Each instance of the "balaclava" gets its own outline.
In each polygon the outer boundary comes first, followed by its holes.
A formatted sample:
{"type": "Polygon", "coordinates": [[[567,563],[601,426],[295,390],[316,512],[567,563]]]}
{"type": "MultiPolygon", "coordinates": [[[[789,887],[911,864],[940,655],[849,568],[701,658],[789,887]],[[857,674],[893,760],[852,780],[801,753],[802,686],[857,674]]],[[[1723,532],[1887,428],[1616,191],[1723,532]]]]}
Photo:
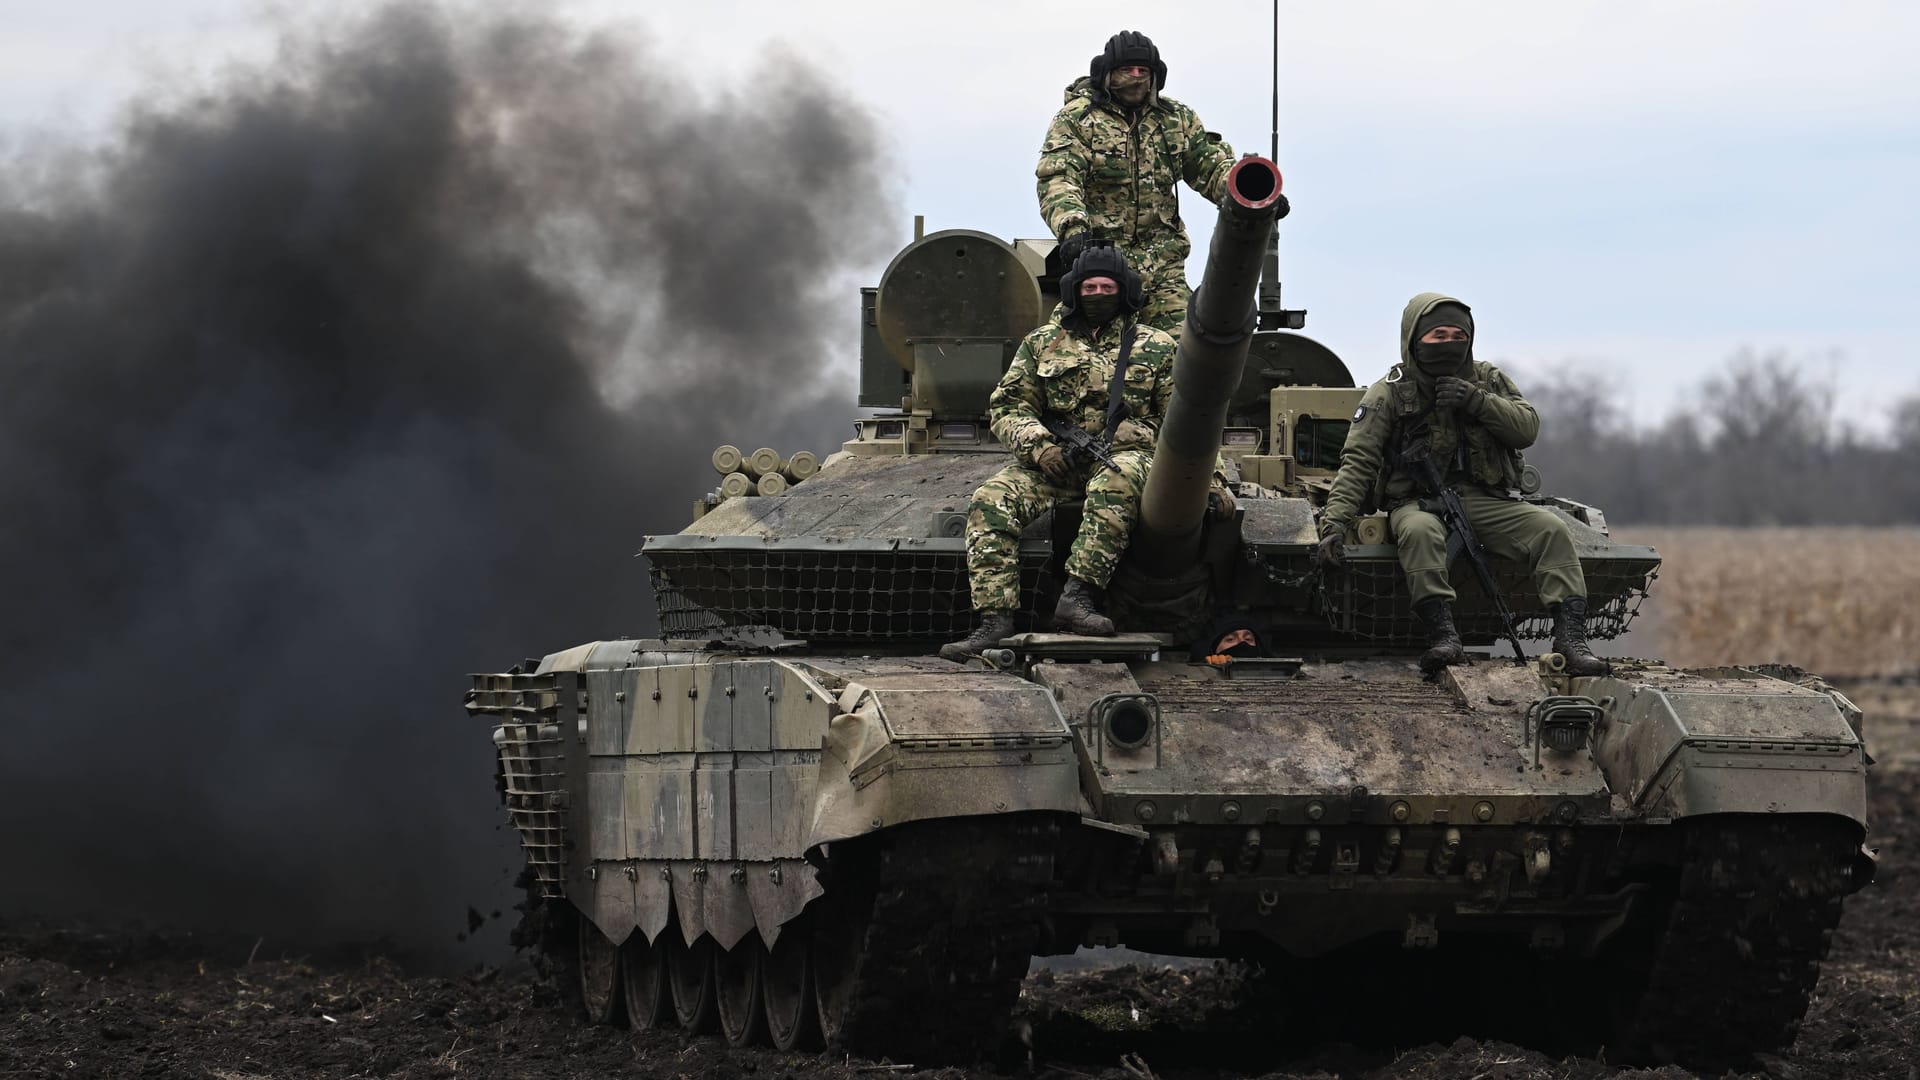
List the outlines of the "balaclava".
{"type": "Polygon", "coordinates": [[[1112,294],[1082,295],[1079,299],[1079,308],[1090,327],[1102,327],[1118,315],[1122,304],[1122,297],[1116,293],[1112,294]]]}
{"type": "Polygon", "coordinates": [[[1102,53],[1090,62],[1089,74],[1095,89],[1130,109],[1155,100],[1166,84],[1167,68],[1151,38],[1136,31],[1122,31],[1109,39],[1102,53]],[[1125,77],[1116,74],[1118,68],[1141,63],[1149,68],[1151,84],[1141,101],[1129,103],[1114,91],[1126,89],[1121,82],[1125,77]]]}
{"type": "Polygon", "coordinates": [[[1060,279],[1061,303],[1069,318],[1079,318],[1088,329],[1099,328],[1118,314],[1132,314],[1144,307],[1144,287],[1139,275],[1130,270],[1118,249],[1105,242],[1095,241],[1082,252],[1071,270],[1060,279]],[[1110,297],[1081,297],[1079,290],[1082,283],[1097,276],[1114,280],[1120,286],[1118,295],[1110,297]]]}
{"type": "Polygon", "coordinates": [[[1424,372],[1437,375],[1457,372],[1470,362],[1473,327],[1472,315],[1464,306],[1451,302],[1439,304],[1417,320],[1412,337],[1414,359],[1424,372]],[[1455,342],[1427,343],[1420,340],[1431,329],[1442,326],[1455,326],[1467,331],[1468,340],[1455,342]]]}
{"type": "Polygon", "coordinates": [[[1225,655],[1240,658],[1255,658],[1265,655],[1265,649],[1258,630],[1252,625],[1243,613],[1230,613],[1211,622],[1202,638],[1195,642],[1194,652],[1200,656],[1225,655]]]}

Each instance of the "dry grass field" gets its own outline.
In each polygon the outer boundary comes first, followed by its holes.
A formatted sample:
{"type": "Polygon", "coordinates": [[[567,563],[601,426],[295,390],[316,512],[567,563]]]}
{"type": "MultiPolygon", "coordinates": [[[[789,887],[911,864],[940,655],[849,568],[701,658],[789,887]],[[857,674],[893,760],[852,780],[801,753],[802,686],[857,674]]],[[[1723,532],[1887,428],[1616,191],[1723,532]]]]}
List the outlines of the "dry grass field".
{"type": "Polygon", "coordinates": [[[1613,534],[1623,542],[1654,545],[1664,564],[1638,621],[1613,651],[1661,658],[1690,668],[1727,663],[1784,662],[1834,677],[1874,677],[1920,673],[1920,528],[1650,528],[1618,527],[1613,534]]]}
{"type": "Polygon", "coordinates": [[[1646,528],[1624,527],[1613,530],[1620,541],[1653,545],[1663,557],[1662,571],[1629,634],[1608,646],[1614,654],[1658,657],[1682,667],[1771,662],[1791,663],[1826,676],[1841,687],[1865,711],[1867,744],[1883,768],[1920,768],[1920,528],[1646,528]]]}

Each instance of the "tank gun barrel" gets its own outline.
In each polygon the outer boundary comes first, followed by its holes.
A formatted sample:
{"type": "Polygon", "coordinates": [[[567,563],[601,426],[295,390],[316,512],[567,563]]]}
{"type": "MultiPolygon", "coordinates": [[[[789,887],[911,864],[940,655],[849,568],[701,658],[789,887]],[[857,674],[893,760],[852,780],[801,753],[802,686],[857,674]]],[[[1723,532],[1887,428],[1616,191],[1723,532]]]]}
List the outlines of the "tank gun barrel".
{"type": "Polygon", "coordinates": [[[1233,166],[1210,245],[1203,280],[1192,296],[1174,364],[1174,389],[1159,435],[1142,502],[1141,525],[1133,541],[1134,554],[1150,566],[1176,572],[1197,559],[1209,487],[1231,398],[1240,383],[1255,322],[1255,305],[1261,269],[1275,221],[1282,180],[1276,165],[1268,159],[1250,154],[1233,166]]]}

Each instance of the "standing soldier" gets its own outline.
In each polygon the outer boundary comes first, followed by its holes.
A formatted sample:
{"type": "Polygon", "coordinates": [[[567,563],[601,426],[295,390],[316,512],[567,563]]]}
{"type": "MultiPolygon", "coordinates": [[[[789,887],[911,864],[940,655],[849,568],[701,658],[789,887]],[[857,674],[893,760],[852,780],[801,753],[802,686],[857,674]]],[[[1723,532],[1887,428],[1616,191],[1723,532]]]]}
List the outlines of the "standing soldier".
{"type": "Polygon", "coordinates": [[[972,603],[983,621],[971,637],[942,647],[941,656],[957,661],[975,655],[1013,633],[1013,614],[1020,602],[1018,551],[1021,530],[1060,500],[1085,497],[1082,521],[1065,566],[1069,579],[1054,614],[1057,631],[1110,636],[1114,625],[1100,610],[1103,590],[1126,546],[1135,521],[1157,430],[1172,391],[1172,365],[1177,344],[1168,333],[1136,322],[1143,300],[1142,283],[1113,246],[1088,246],[1061,282],[1062,309],[1056,318],[1027,334],[989,401],[992,433],[1011,450],[1016,460],[989,479],[973,495],[967,522],[967,554],[972,603]],[[1047,421],[1071,425],[1096,437],[1109,436],[1115,469],[1069,452],[1047,427],[1047,421]]]}
{"type": "Polygon", "coordinates": [[[1410,466],[1425,459],[1459,497],[1474,532],[1491,554],[1527,563],[1540,598],[1554,617],[1553,648],[1566,658],[1571,675],[1599,675],[1608,669],[1587,644],[1584,574],[1566,523],[1545,508],[1509,497],[1507,491],[1520,483],[1520,452],[1538,438],[1539,418],[1512,381],[1493,365],[1472,360],[1473,318],[1466,304],[1439,293],[1421,293],[1408,303],[1401,321],[1401,362],[1364,394],[1341,453],[1341,463],[1320,520],[1317,562],[1336,566],[1344,560],[1343,533],[1358,514],[1384,507],[1416,612],[1428,630],[1429,646],[1420,663],[1428,672],[1465,661],[1464,650],[1452,617],[1445,530],[1439,518],[1426,508],[1410,466]]]}
{"type": "MultiPolygon", "coordinates": [[[[1060,267],[1069,269],[1090,238],[1115,241],[1144,280],[1145,303],[1140,322],[1175,334],[1184,321],[1189,289],[1183,268],[1191,246],[1179,213],[1177,183],[1183,181],[1211,202],[1219,203],[1234,159],[1230,146],[1208,131],[1192,109],[1159,93],[1166,83],[1167,67],[1151,40],[1139,32],[1124,31],[1113,36],[1090,64],[1090,73],[1067,87],[1066,100],[1049,127],[1036,171],[1040,211],[1060,245],[1060,267]]],[[[1283,218],[1289,208],[1283,195],[1279,204],[1283,218]]]]}

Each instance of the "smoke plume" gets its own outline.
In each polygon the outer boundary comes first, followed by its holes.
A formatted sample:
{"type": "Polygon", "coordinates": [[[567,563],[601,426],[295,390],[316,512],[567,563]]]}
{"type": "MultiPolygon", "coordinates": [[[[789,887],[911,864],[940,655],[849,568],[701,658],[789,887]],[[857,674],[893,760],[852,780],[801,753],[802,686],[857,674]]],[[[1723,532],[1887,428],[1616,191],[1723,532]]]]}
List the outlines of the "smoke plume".
{"type": "Polygon", "coordinates": [[[704,457],[717,442],[829,450],[852,393],[828,358],[854,340],[852,275],[883,257],[894,220],[884,152],[867,115],[793,58],[769,58],[765,80],[703,93],[640,35],[580,31],[550,16],[476,16],[403,2],[336,24],[287,28],[273,65],[223,76],[212,89],[128,112],[109,147],[16,159],[0,177],[0,666],[7,692],[0,790],[13,810],[0,909],[221,928],[313,942],[386,936],[414,945],[450,944],[469,904],[502,904],[516,855],[492,791],[489,728],[459,709],[466,675],[581,642],[651,629],[639,540],[683,525],[693,496],[715,485],[704,457]]]}

